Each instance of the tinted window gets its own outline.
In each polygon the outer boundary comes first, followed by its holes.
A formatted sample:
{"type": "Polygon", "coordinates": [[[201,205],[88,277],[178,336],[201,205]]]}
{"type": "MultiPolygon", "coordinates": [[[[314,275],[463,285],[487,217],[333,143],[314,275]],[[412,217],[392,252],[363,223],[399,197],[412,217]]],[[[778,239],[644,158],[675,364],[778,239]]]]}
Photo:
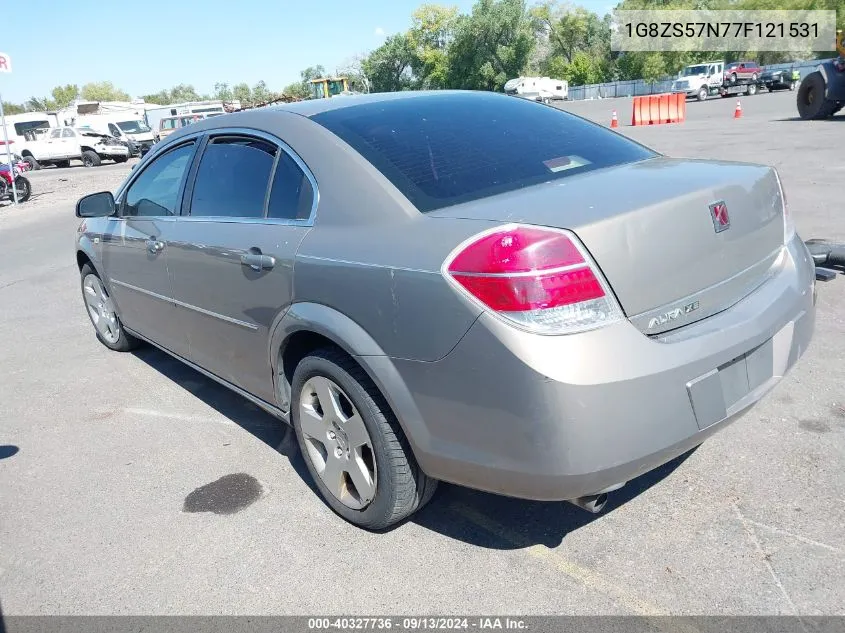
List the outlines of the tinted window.
{"type": "Polygon", "coordinates": [[[310,181],[294,159],[282,151],[275,173],[269,200],[267,217],[296,220],[305,220],[309,218],[312,209],[314,192],[310,181]]]}
{"type": "Polygon", "coordinates": [[[276,146],[256,137],[217,137],[209,142],[202,156],[195,182],[190,212],[192,216],[261,218],[264,214],[264,205],[276,152],[276,146]]]}
{"type": "Polygon", "coordinates": [[[17,123],[13,124],[17,135],[23,136],[27,131],[39,128],[49,128],[49,122],[45,120],[46,121],[33,121],[17,123]]]}
{"type": "Polygon", "coordinates": [[[411,97],[340,108],[316,114],[312,118],[346,141],[376,167],[412,202],[423,212],[610,166],[647,159],[655,155],[652,151],[594,124],[559,110],[514,97],[479,93],[411,97]]]}
{"type": "Polygon", "coordinates": [[[177,214],[179,191],[183,177],[188,168],[193,152],[193,144],[189,143],[172,150],[156,158],[139,176],[129,188],[126,194],[122,215],[127,216],[164,216],[177,214]]]}
{"type": "Polygon", "coordinates": [[[120,131],[116,125],[110,123],[108,126],[109,131],[113,136],[117,137],[121,136],[121,135],[120,131]]]}

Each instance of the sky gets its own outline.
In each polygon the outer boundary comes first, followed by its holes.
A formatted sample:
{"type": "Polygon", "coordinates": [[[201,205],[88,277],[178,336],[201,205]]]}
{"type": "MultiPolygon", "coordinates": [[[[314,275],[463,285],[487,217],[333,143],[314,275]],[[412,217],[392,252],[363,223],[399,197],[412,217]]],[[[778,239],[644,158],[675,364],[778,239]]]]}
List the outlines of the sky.
{"type": "MultiPolygon", "coordinates": [[[[126,0],[51,0],[49,12],[40,12],[36,20],[25,3],[10,3],[4,9],[4,33],[0,43],[0,50],[12,58],[12,74],[0,74],[0,93],[4,102],[22,103],[33,96],[47,97],[54,86],[108,80],[135,97],[160,91],[180,83],[192,84],[199,93],[211,93],[216,82],[238,83],[244,81],[251,85],[263,79],[271,90],[278,90],[299,79],[299,71],[309,66],[322,64],[330,74],[355,55],[376,49],[387,35],[404,31],[410,26],[411,14],[424,0],[361,0],[354,2],[335,0],[148,0],[131,2],[126,0]]],[[[469,13],[475,0],[427,0],[437,3],[457,6],[461,12],[469,13]]],[[[576,3],[598,13],[608,9],[608,0],[583,0],[576,3]]]]}

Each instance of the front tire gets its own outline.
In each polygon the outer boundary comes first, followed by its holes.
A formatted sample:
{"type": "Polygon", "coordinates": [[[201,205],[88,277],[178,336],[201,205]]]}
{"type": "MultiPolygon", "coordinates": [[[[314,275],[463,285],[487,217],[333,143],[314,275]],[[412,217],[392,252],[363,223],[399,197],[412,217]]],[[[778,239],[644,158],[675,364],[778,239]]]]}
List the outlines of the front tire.
{"type": "Polygon", "coordinates": [[[39,163],[32,155],[23,157],[23,161],[29,165],[30,170],[38,170],[42,167],[39,163]]]}
{"type": "MultiPolygon", "coordinates": [[[[15,179],[15,187],[17,195],[17,199],[18,203],[26,202],[31,197],[31,185],[29,180],[22,176],[17,176],[15,179]]],[[[11,187],[8,187],[9,194],[11,197],[11,187]]]]}
{"type": "Polygon", "coordinates": [[[86,150],[82,152],[81,159],[84,167],[86,168],[99,166],[101,162],[100,156],[95,152],[91,150],[86,150]]]}
{"type": "Polygon", "coordinates": [[[697,98],[699,102],[704,101],[708,98],[709,92],[707,88],[706,87],[702,87],[699,91],[697,95],[697,98]]]}
{"type": "Polygon", "coordinates": [[[433,494],[437,483],[422,472],[395,417],[381,394],[363,369],[343,352],[326,347],[306,356],[296,367],[292,382],[292,422],[304,461],[323,499],[332,510],[350,523],[371,530],[383,529],[402,521],[428,502],[433,494]]]}
{"type": "Polygon", "coordinates": [[[837,108],[836,102],[825,99],[825,81],[820,72],[816,71],[807,75],[801,83],[796,98],[799,117],[805,120],[815,120],[828,118],[836,112],[837,108]]]}
{"type": "Polygon", "coordinates": [[[132,350],[140,344],[139,340],[126,332],[116,312],[115,306],[99,276],[90,264],[84,264],[80,272],[83,298],[88,316],[94,326],[97,338],[103,345],[112,350],[124,352],[132,350]]]}

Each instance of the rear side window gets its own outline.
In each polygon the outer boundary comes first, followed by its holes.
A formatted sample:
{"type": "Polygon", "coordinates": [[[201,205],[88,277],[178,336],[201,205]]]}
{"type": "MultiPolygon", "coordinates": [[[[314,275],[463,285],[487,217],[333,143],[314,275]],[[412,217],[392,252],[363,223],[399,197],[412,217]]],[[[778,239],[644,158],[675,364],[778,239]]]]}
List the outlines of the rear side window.
{"type": "Polygon", "coordinates": [[[423,96],[370,103],[330,110],[314,115],[312,119],[343,139],[385,175],[420,211],[425,212],[606,167],[648,159],[656,155],[650,150],[599,126],[559,110],[515,97],[478,93],[423,96]]]}
{"type": "Polygon", "coordinates": [[[190,215],[196,217],[224,217],[261,218],[264,214],[264,205],[277,149],[275,145],[261,139],[237,136],[212,138],[203,153],[194,184],[190,215]]]}
{"type": "Polygon", "coordinates": [[[314,192],[310,181],[296,162],[287,153],[283,152],[280,155],[270,194],[267,217],[294,220],[307,220],[310,216],[314,198],[314,192]]]}

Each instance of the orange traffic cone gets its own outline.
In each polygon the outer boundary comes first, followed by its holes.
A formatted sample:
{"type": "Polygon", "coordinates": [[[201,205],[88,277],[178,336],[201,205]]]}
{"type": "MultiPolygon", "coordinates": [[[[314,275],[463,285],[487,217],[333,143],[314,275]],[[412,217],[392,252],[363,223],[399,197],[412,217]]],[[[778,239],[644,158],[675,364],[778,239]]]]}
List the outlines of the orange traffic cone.
{"type": "Polygon", "coordinates": [[[742,109],[741,105],[740,100],[737,100],[734,116],[735,119],[741,118],[742,114],[742,109]]]}
{"type": "Polygon", "coordinates": [[[617,112],[614,110],[612,113],[612,118],[610,127],[613,128],[618,128],[618,123],[617,112]]]}

